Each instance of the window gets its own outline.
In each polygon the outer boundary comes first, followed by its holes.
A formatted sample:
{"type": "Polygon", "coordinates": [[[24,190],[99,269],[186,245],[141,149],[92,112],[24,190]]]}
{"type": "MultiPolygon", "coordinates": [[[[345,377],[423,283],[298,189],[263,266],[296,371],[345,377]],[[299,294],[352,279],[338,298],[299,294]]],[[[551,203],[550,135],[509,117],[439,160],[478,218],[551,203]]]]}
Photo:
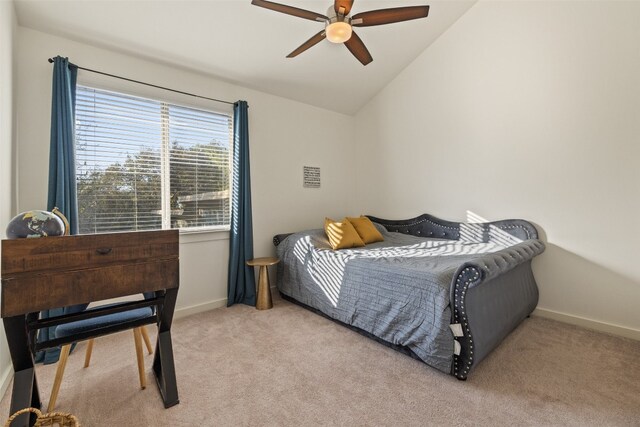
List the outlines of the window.
{"type": "Polygon", "coordinates": [[[78,86],[76,104],[76,157],[79,221],[79,232],[85,234],[125,231],[221,226],[228,227],[230,220],[229,195],[230,169],[230,144],[232,136],[232,115],[176,105],[169,103],[86,87],[78,86]]]}

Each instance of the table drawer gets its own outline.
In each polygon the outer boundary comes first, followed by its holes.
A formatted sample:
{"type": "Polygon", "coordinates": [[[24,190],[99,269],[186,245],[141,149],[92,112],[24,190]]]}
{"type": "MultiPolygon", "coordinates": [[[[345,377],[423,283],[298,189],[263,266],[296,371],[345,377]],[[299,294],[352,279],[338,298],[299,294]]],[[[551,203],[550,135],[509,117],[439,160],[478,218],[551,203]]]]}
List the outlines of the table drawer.
{"type": "Polygon", "coordinates": [[[155,231],[119,233],[6,240],[2,240],[2,256],[1,265],[3,278],[7,278],[27,272],[31,274],[43,271],[49,272],[63,270],[101,267],[113,264],[138,263],[153,259],[172,257],[177,257],[178,251],[178,230],[162,230],[155,231]]]}

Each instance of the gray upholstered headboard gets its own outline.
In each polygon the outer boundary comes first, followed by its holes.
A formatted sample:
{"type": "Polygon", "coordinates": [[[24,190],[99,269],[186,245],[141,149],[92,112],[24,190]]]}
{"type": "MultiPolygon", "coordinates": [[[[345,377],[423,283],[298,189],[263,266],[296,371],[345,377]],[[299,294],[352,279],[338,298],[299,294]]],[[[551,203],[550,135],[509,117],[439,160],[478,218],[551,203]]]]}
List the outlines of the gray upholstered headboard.
{"type": "MultiPolygon", "coordinates": [[[[536,229],[530,222],[519,219],[511,219],[482,223],[462,223],[443,220],[428,214],[424,214],[414,218],[403,220],[389,220],[367,215],[372,221],[383,226],[389,231],[410,234],[415,236],[458,240],[469,235],[475,239],[485,242],[489,241],[489,237],[492,230],[496,229],[522,240],[537,239],[539,234],[536,229]]],[[[292,233],[274,235],[273,242],[276,247],[292,233]]]]}
{"type": "Polygon", "coordinates": [[[482,237],[482,241],[489,241],[489,234],[493,227],[502,231],[521,240],[538,239],[538,234],[536,228],[530,223],[524,220],[516,219],[511,219],[482,223],[466,223],[454,222],[443,220],[428,214],[423,214],[415,218],[404,220],[387,220],[368,215],[366,216],[372,221],[382,225],[389,231],[394,232],[398,232],[417,236],[439,238],[454,240],[460,240],[462,234],[464,237],[465,232],[482,237]]]}

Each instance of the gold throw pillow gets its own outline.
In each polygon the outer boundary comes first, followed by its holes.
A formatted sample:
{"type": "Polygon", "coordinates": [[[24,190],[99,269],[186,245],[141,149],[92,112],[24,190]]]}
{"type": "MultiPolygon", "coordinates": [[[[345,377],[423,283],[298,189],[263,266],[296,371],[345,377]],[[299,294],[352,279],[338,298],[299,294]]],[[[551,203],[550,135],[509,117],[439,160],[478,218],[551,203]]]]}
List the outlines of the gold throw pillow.
{"type": "Polygon", "coordinates": [[[365,245],[352,224],[346,218],[339,222],[326,217],[325,220],[324,229],[332,248],[335,250],[340,249],[344,249],[357,247],[361,247],[365,245]]]}
{"type": "Polygon", "coordinates": [[[367,244],[384,241],[384,238],[369,218],[362,216],[358,218],[354,217],[347,217],[347,220],[352,224],[359,236],[365,244],[367,244]]]}

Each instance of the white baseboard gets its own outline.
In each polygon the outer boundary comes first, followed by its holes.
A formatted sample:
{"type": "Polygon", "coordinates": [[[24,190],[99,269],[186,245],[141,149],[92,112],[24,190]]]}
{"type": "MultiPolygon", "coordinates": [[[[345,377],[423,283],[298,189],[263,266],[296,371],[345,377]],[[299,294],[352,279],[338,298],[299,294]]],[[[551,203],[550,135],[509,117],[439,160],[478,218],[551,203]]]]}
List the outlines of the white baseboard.
{"type": "Polygon", "coordinates": [[[614,335],[629,338],[640,341],[640,330],[630,328],[614,324],[599,321],[591,319],[573,315],[542,308],[536,308],[532,315],[559,321],[565,323],[571,324],[589,329],[614,335]]]}
{"type": "Polygon", "coordinates": [[[227,302],[226,298],[221,299],[209,301],[204,303],[186,307],[180,308],[175,310],[174,318],[178,319],[189,316],[195,314],[207,311],[226,306],[227,302]]]}
{"type": "Polygon", "coordinates": [[[13,378],[13,368],[11,364],[8,365],[4,371],[0,375],[0,399],[4,396],[13,378]]]}

